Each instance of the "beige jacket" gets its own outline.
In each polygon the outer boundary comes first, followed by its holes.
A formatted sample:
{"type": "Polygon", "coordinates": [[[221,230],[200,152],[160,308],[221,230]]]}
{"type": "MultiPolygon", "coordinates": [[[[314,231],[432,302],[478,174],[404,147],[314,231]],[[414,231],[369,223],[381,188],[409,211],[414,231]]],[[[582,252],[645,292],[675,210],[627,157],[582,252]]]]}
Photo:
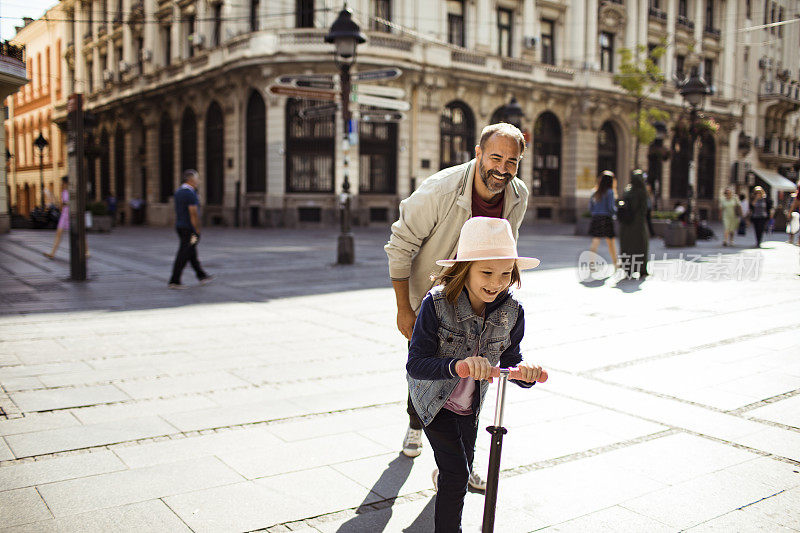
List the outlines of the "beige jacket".
{"type": "MultiPolygon", "coordinates": [[[[399,218],[391,227],[391,236],[385,247],[389,262],[389,272],[392,280],[409,280],[409,298],[412,309],[417,312],[424,297],[433,285],[430,277],[439,273],[444,269],[436,265],[435,260],[455,258],[461,227],[472,215],[471,202],[476,163],[475,158],[468,163],[444,169],[425,180],[416,191],[400,203],[399,218]]],[[[516,238],[527,207],[528,190],[522,179],[514,178],[506,187],[504,200],[503,215],[511,224],[516,238]]]]}

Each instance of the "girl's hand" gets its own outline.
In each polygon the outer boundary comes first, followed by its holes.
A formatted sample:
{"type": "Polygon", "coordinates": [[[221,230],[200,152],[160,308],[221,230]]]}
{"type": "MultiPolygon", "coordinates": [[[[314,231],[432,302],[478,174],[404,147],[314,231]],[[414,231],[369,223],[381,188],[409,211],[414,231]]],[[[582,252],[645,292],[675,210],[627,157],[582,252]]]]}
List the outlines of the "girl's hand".
{"type": "Polygon", "coordinates": [[[476,380],[491,380],[491,376],[492,366],[486,358],[482,356],[472,356],[463,360],[469,366],[469,376],[476,380]]]}
{"type": "Polygon", "coordinates": [[[525,363],[523,363],[518,366],[519,371],[522,375],[521,380],[528,382],[533,382],[537,381],[540,377],[542,372],[542,368],[536,365],[525,363]]]}

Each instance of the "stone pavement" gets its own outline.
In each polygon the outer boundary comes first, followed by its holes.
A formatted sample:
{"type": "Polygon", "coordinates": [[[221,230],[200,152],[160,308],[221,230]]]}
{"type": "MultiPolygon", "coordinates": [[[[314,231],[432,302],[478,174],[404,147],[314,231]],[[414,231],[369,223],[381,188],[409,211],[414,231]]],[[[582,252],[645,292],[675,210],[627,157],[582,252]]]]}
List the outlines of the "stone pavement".
{"type": "MultiPolygon", "coordinates": [[[[356,229],[357,265],[334,266],[336,231],[207,229],[200,247],[201,262],[220,278],[212,284],[183,291],[165,290],[177,239],[171,229],[117,228],[111,234],[91,235],[90,282],[69,283],[66,246],[54,262],[40,255],[52,242],[53,232],[14,231],[0,241],[0,531],[198,531],[431,532],[433,456],[428,446],[415,461],[398,454],[405,429],[404,341],[394,327],[394,302],[382,247],[387,229],[356,229]]],[[[542,268],[524,274],[518,294],[526,309],[525,357],[547,367],[551,380],[530,390],[509,387],[496,532],[800,531],[800,266],[798,250],[777,234],[760,250],[719,247],[720,241],[700,242],[696,248],[666,251],[654,238],[655,272],[646,282],[608,278],[579,280],[576,265],[589,240],[572,236],[568,225],[524,226],[519,251],[542,258],[542,268]]],[[[469,493],[464,516],[464,531],[478,531],[484,496],[469,493]]],[[[480,430],[477,451],[485,467],[490,436],[480,430]]],[[[482,413],[484,427],[493,417],[494,388],[482,413]]],[[[183,282],[195,284],[187,269],[183,282]]]]}

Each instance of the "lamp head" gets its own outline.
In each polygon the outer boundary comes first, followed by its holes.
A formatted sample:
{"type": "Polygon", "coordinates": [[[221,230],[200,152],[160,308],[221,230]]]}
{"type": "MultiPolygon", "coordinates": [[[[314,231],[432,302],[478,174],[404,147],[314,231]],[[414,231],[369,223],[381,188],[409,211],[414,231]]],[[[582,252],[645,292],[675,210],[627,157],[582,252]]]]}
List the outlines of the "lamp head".
{"type": "Polygon", "coordinates": [[[359,26],[352,18],[352,10],[345,8],[340,11],[338,16],[332,25],[324,40],[335,45],[335,52],[337,60],[348,62],[354,61],[357,45],[366,42],[366,37],[361,31],[359,26]]]}

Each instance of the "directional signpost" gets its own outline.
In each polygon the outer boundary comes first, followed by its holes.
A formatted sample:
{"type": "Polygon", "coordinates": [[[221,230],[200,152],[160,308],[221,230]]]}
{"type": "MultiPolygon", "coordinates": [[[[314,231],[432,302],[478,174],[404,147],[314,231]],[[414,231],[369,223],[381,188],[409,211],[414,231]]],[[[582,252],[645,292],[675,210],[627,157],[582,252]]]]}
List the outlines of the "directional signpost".
{"type": "Polygon", "coordinates": [[[402,111],[408,111],[410,108],[410,104],[405,101],[357,93],[351,93],[351,101],[356,102],[362,105],[366,105],[386,109],[402,111]]]}
{"type": "Polygon", "coordinates": [[[378,81],[376,80],[386,81],[398,78],[403,72],[398,68],[385,68],[387,69],[382,69],[370,71],[366,71],[358,72],[352,75],[352,82],[373,81],[378,81]]]}
{"type": "Polygon", "coordinates": [[[337,91],[325,89],[318,89],[297,87],[281,85],[272,85],[268,87],[271,93],[286,96],[313,100],[334,101],[338,98],[339,94],[337,91]]]}
{"type": "Polygon", "coordinates": [[[298,114],[301,119],[315,118],[320,117],[333,115],[337,113],[339,106],[335,104],[328,104],[301,109],[298,114]]]}
{"type": "Polygon", "coordinates": [[[354,84],[352,89],[354,93],[369,95],[386,97],[391,98],[403,98],[405,95],[405,89],[393,87],[374,85],[354,84]]]}
{"type": "Polygon", "coordinates": [[[386,122],[399,122],[407,117],[404,113],[391,111],[381,112],[378,110],[372,110],[370,111],[364,111],[361,113],[360,120],[367,123],[386,122]]]}

